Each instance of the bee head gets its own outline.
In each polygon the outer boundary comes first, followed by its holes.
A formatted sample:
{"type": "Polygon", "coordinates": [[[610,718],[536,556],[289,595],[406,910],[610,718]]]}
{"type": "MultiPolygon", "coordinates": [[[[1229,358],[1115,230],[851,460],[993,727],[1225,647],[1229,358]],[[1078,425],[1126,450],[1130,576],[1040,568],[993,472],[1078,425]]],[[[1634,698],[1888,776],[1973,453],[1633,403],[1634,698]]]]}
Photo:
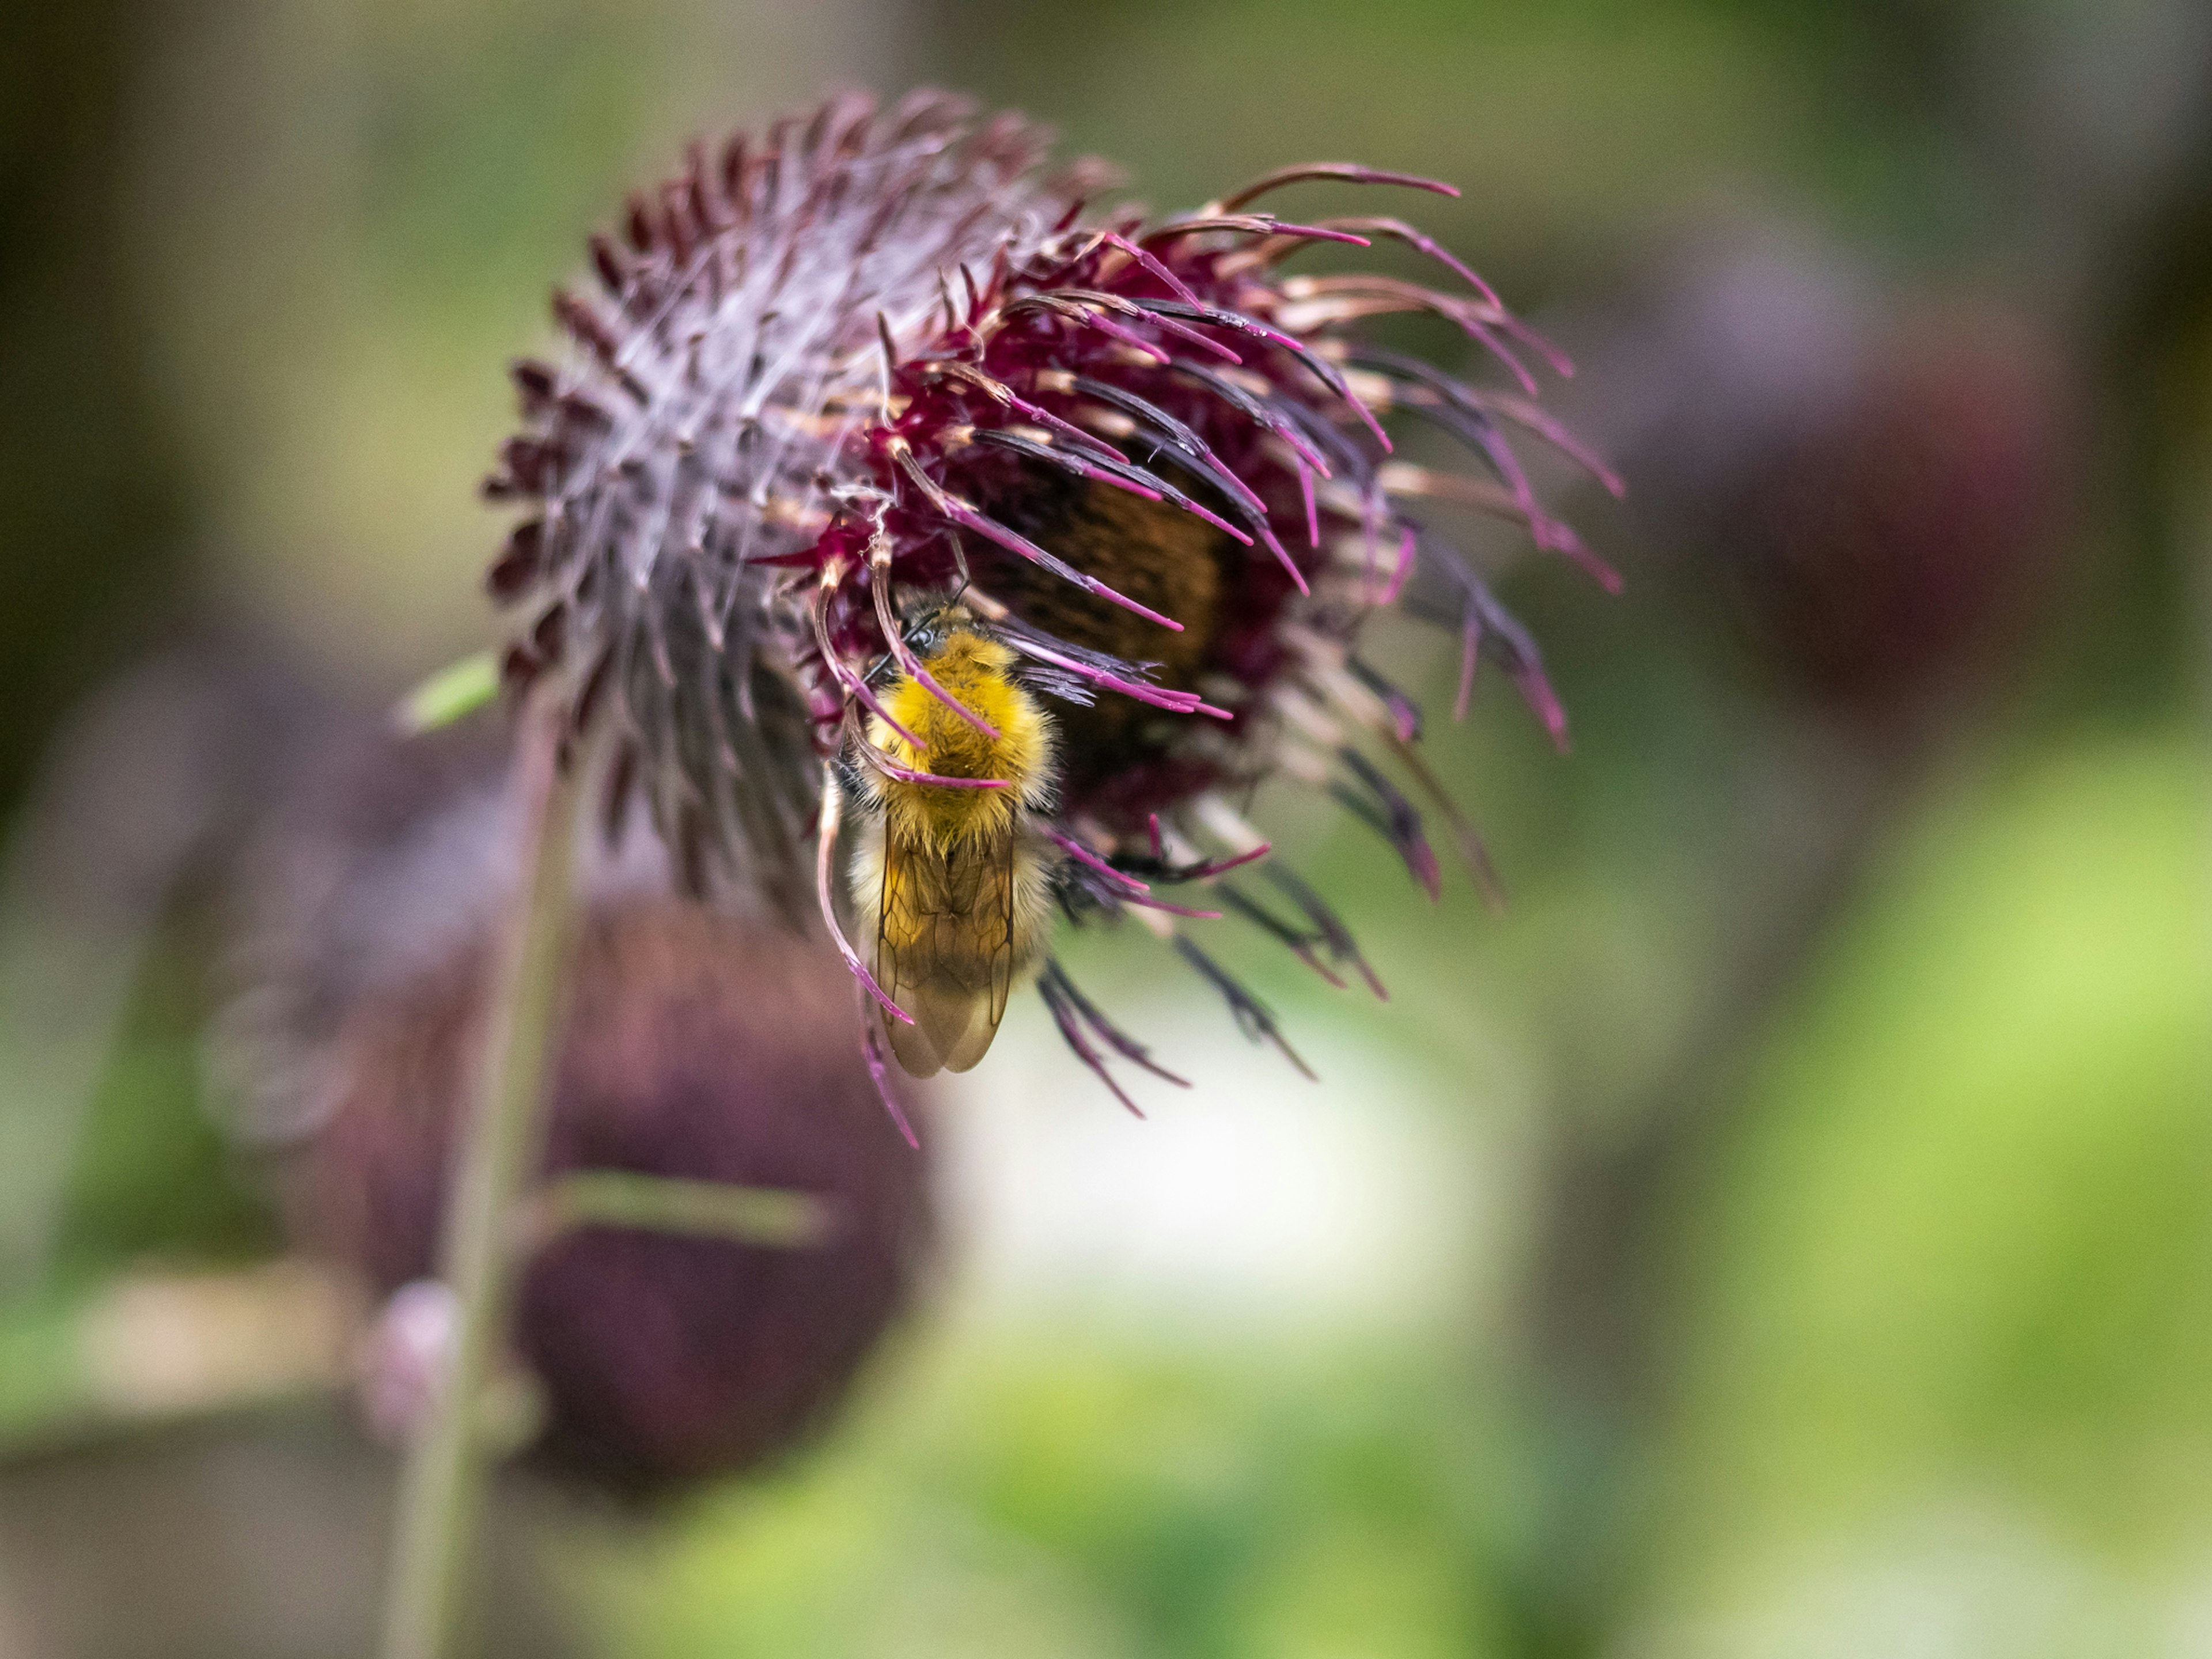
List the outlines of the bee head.
{"type": "Polygon", "coordinates": [[[903,621],[903,637],[908,648],[926,662],[939,655],[956,632],[980,632],[976,617],[951,594],[938,593],[927,595],[908,607],[903,621]]]}

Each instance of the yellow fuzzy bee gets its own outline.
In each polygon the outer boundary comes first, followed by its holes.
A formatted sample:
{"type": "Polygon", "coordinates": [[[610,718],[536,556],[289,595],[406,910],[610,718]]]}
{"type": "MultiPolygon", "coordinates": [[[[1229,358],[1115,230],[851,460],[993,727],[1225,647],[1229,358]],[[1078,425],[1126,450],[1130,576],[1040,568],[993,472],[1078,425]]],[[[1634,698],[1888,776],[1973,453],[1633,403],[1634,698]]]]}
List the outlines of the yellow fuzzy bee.
{"type": "Polygon", "coordinates": [[[853,881],[858,910],[876,919],[872,970],[883,990],[914,1022],[885,1021],[891,1049],[902,1068],[915,1077],[969,1070],[988,1050],[1015,983],[1035,966],[1042,947],[1054,851],[1033,817],[1052,806],[1057,773],[1053,720],[1013,674],[1017,653],[981,630],[968,609],[951,603],[926,612],[905,633],[908,657],[988,731],[952,709],[915,674],[903,672],[888,684],[866,733],[876,753],[847,774],[872,812],[860,841],[853,881]],[[998,781],[1001,787],[982,787],[906,781],[898,772],[998,781]]]}

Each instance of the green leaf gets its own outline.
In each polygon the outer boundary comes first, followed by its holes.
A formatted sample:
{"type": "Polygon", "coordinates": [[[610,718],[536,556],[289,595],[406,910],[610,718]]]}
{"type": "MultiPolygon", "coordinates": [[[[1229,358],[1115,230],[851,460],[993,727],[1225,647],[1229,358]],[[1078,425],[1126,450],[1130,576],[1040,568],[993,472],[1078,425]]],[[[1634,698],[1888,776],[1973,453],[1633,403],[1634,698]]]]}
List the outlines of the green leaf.
{"type": "Polygon", "coordinates": [[[496,697],[501,682],[497,655],[488,650],[465,657],[436,672],[405,696],[395,708],[395,720],[402,731],[411,736],[446,727],[488,705],[496,697]]]}
{"type": "Polygon", "coordinates": [[[605,1170],[574,1172],[555,1179],[535,1202],[535,1242],[543,1243],[558,1232],[578,1226],[613,1226],[703,1237],[779,1248],[804,1248],[825,1243],[834,1235],[839,1218],[835,1202],[807,1193],[654,1176],[631,1171],[605,1170]]]}

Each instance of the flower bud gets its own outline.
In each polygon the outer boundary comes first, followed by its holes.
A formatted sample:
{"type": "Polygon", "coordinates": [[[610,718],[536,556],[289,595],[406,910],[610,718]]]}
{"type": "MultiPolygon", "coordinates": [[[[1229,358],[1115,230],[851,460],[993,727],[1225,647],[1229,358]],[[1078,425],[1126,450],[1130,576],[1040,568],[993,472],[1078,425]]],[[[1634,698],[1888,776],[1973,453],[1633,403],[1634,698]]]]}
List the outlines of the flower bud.
{"type": "MultiPolygon", "coordinates": [[[[833,957],[769,922],[714,912],[665,895],[665,875],[635,846],[592,852],[581,878],[565,1021],[548,1115],[544,1178],[598,1170],[789,1191],[820,1200],[831,1224],[817,1242],[757,1243],[606,1224],[577,1224],[517,1240],[531,1254],[517,1289],[512,1346],[539,1386],[543,1423],[529,1449],[535,1460],[616,1493],[640,1494],[757,1466],[798,1443],[836,1404],[914,1289],[928,1230],[927,1166],[883,1114],[852,1024],[851,989],[833,957]]],[[[364,1390],[370,1419],[386,1434],[420,1420],[449,1323],[449,1293],[432,1278],[456,1119],[469,1105],[483,1051],[487,961],[495,925],[513,884],[498,782],[464,742],[401,747],[370,743],[265,841],[255,981],[240,997],[228,1036],[261,1137],[283,1141],[281,1193],[289,1228],[303,1249],[349,1263],[390,1300],[371,1348],[364,1390]]]]}

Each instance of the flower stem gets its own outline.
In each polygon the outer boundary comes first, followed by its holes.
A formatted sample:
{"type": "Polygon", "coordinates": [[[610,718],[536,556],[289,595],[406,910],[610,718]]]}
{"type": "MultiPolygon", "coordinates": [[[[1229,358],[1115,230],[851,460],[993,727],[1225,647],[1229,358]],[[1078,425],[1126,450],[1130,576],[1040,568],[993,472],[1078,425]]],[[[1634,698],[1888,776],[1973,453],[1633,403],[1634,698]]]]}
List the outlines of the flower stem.
{"type": "Polygon", "coordinates": [[[574,772],[558,764],[562,729],[556,705],[542,695],[524,708],[511,782],[520,848],[521,878],[497,959],[484,1032],[483,1062],[447,1200],[440,1271],[454,1294],[458,1317],[446,1376],[434,1408],[410,1444],[399,1486],[380,1659],[440,1659],[451,1650],[483,1497],[488,1459],[477,1422],[481,1401],[504,1334],[514,1273],[514,1231],[518,1197],[540,1156],[544,1091],[562,1010],[576,805],[574,772]]]}

